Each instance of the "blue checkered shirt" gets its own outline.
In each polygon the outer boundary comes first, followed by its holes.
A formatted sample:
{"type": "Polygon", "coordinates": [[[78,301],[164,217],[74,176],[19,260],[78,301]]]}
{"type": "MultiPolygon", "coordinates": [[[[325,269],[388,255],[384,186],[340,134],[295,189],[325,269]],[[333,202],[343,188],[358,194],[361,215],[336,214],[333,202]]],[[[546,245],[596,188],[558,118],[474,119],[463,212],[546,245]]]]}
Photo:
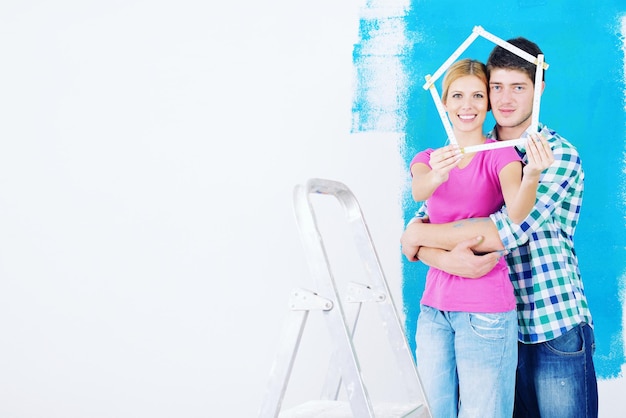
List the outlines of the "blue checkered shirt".
{"type": "MultiPolygon", "coordinates": [[[[573,238],[581,209],[584,185],[584,174],[577,150],[565,139],[545,126],[540,125],[540,133],[547,138],[552,148],[555,161],[541,176],[535,205],[528,217],[519,225],[511,223],[505,208],[490,216],[497,226],[502,243],[510,252],[507,258],[512,282],[516,293],[520,341],[527,343],[539,343],[556,338],[581,323],[593,324],[585,294],[574,247],[573,238]]],[[[527,160],[524,148],[518,147],[525,164],[527,160]]],[[[494,130],[488,136],[494,137],[494,130]]]]}

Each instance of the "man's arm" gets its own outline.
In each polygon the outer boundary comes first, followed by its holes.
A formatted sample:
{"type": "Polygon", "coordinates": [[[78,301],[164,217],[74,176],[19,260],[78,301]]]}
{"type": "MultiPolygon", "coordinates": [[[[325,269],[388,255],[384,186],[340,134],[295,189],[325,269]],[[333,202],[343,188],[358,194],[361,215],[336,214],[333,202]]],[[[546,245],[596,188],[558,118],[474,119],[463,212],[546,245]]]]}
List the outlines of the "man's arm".
{"type": "Polygon", "coordinates": [[[500,238],[505,248],[511,249],[527,243],[532,232],[555,227],[554,223],[568,235],[574,235],[573,226],[567,222],[560,222],[559,218],[554,216],[556,211],[565,204],[572,213],[579,209],[582,199],[582,187],[584,176],[577,151],[570,145],[562,144],[553,150],[555,162],[547,169],[542,174],[537,192],[537,200],[532,210],[525,220],[518,224],[513,223],[509,217],[505,208],[489,216],[499,232],[500,238]]]}
{"type": "Polygon", "coordinates": [[[477,237],[482,237],[481,241],[476,243],[473,249],[478,252],[489,252],[503,250],[504,248],[500,239],[497,228],[490,218],[475,218],[465,220],[457,221],[445,224],[437,224],[425,223],[418,221],[412,221],[406,228],[401,238],[401,243],[403,248],[403,252],[410,261],[411,259],[409,255],[414,248],[414,256],[417,252],[418,247],[429,247],[447,250],[452,250],[455,246],[461,242],[473,239],[477,237]]]}
{"type": "Polygon", "coordinates": [[[482,277],[493,269],[500,257],[505,254],[494,224],[489,218],[483,218],[464,220],[446,224],[432,224],[428,223],[425,203],[418,211],[415,218],[410,221],[401,237],[402,251],[408,260],[413,262],[420,260],[429,266],[437,268],[451,274],[471,279],[482,277]],[[487,252],[487,254],[480,256],[475,255],[474,251],[487,252]]]}
{"type": "Polygon", "coordinates": [[[434,267],[447,272],[447,273],[470,279],[480,278],[486,274],[494,268],[501,256],[505,255],[504,251],[491,252],[487,254],[479,256],[475,255],[472,249],[482,243],[482,237],[477,237],[461,242],[450,251],[429,247],[419,247],[417,255],[420,260],[430,267],[434,267]]]}

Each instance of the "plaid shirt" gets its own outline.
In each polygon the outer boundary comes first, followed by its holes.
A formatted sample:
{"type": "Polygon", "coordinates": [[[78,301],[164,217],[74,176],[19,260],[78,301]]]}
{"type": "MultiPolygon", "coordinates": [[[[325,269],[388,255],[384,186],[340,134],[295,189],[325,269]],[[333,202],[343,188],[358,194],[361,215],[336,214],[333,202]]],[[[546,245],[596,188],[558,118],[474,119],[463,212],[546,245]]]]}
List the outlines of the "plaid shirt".
{"type": "MultiPolygon", "coordinates": [[[[540,125],[540,131],[552,146],[555,162],[542,173],[537,193],[537,202],[527,218],[519,225],[513,224],[508,217],[505,208],[490,216],[497,226],[502,243],[510,252],[507,259],[518,303],[519,340],[525,343],[538,343],[554,339],[581,323],[593,324],[585,295],[573,242],[573,238],[581,208],[584,185],[584,174],[578,152],[569,142],[547,127],[540,125]]],[[[527,160],[524,148],[519,148],[525,164],[527,160]]],[[[488,136],[496,135],[493,130],[488,136]]]]}
{"type": "MultiPolygon", "coordinates": [[[[541,174],[537,202],[527,218],[519,225],[512,223],[508,217],[505,206],[491,217],[498,229],[503,245],[510,251],[507,260],[517,300],[519,340],[525,343],[538,343],[554,339],[583,322],[592,325],[592,320],[586,299],[573,243],[573,237],[580,213],[584,183],[584,175],[577,151],[569,142],[541,124],[540,131],[552,146],[555,162],[541,174]]],[[[414,216],[419,218],[427,216],[427,209],[425,203],[414,216]]],[[[520,147],[519,151],[526,164],[527,160],[524,148],[520,147]]],[[[487,136],[495,139],[495,130],[487,136]]]]}

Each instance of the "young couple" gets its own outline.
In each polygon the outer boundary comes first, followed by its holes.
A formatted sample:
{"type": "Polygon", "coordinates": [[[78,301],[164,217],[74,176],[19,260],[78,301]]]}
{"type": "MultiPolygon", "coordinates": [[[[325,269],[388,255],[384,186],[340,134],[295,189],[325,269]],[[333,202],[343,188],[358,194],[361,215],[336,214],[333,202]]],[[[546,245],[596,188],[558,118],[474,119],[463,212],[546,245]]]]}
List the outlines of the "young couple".
{"type": "MultiPolygon", "coordinates": [[[[403,254],[411,261],[420,260],[429,266],[416,333],[418,368],[433,418],[464,417],[495,417],[559,418],[598,417],[597,385],[593,361],[594,341],[591,316],[587,303],[573,245],[573,237],[581,206],[584,175],[576,149],[556,133],[540,123],[538,133],[528,134],[533,106],[534,88],[544,89],[545,83],[535,86],[535,65],[496,45],[485,65],[475,60],[461,60],[451,66],[444,77],[442,99],[460,147],[529,136],[526,145],[467,154],[452,145],[418,153],[411,163],[413,198],[426,203],[406,228],[401,239],[403,254]],[[482,124],[490,107],[496,120],[495,129],[484,138],[482,124]]],[[[537,45],[522,37],[507,41],[534,56],[543,54],[537,45]]]]}

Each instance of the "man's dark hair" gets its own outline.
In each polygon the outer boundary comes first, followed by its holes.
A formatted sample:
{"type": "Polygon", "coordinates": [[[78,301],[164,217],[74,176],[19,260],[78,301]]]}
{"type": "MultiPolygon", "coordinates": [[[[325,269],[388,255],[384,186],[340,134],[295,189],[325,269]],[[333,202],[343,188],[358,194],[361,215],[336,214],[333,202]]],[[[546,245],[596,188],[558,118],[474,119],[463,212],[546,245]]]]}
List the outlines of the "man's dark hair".
{"type": "MultiPolygon", "coordinates": [[[[503,69],[509,69],[521,71],[527,74],[534,84],[535,82],[536,65],[513,53],[505,49],[500,46],[496,46],[492,51],[487,61],[487,66],[488,76],[490,76],[491,71],[498,68],[503,69]]],[[[519,37],[506,41],[509,43],[536,57],[538,55],[543,53],[537,44],[523,37],[519,37]]],[[[545,81],[545,70],[542,70],[543,76],[545,81]]]]}

